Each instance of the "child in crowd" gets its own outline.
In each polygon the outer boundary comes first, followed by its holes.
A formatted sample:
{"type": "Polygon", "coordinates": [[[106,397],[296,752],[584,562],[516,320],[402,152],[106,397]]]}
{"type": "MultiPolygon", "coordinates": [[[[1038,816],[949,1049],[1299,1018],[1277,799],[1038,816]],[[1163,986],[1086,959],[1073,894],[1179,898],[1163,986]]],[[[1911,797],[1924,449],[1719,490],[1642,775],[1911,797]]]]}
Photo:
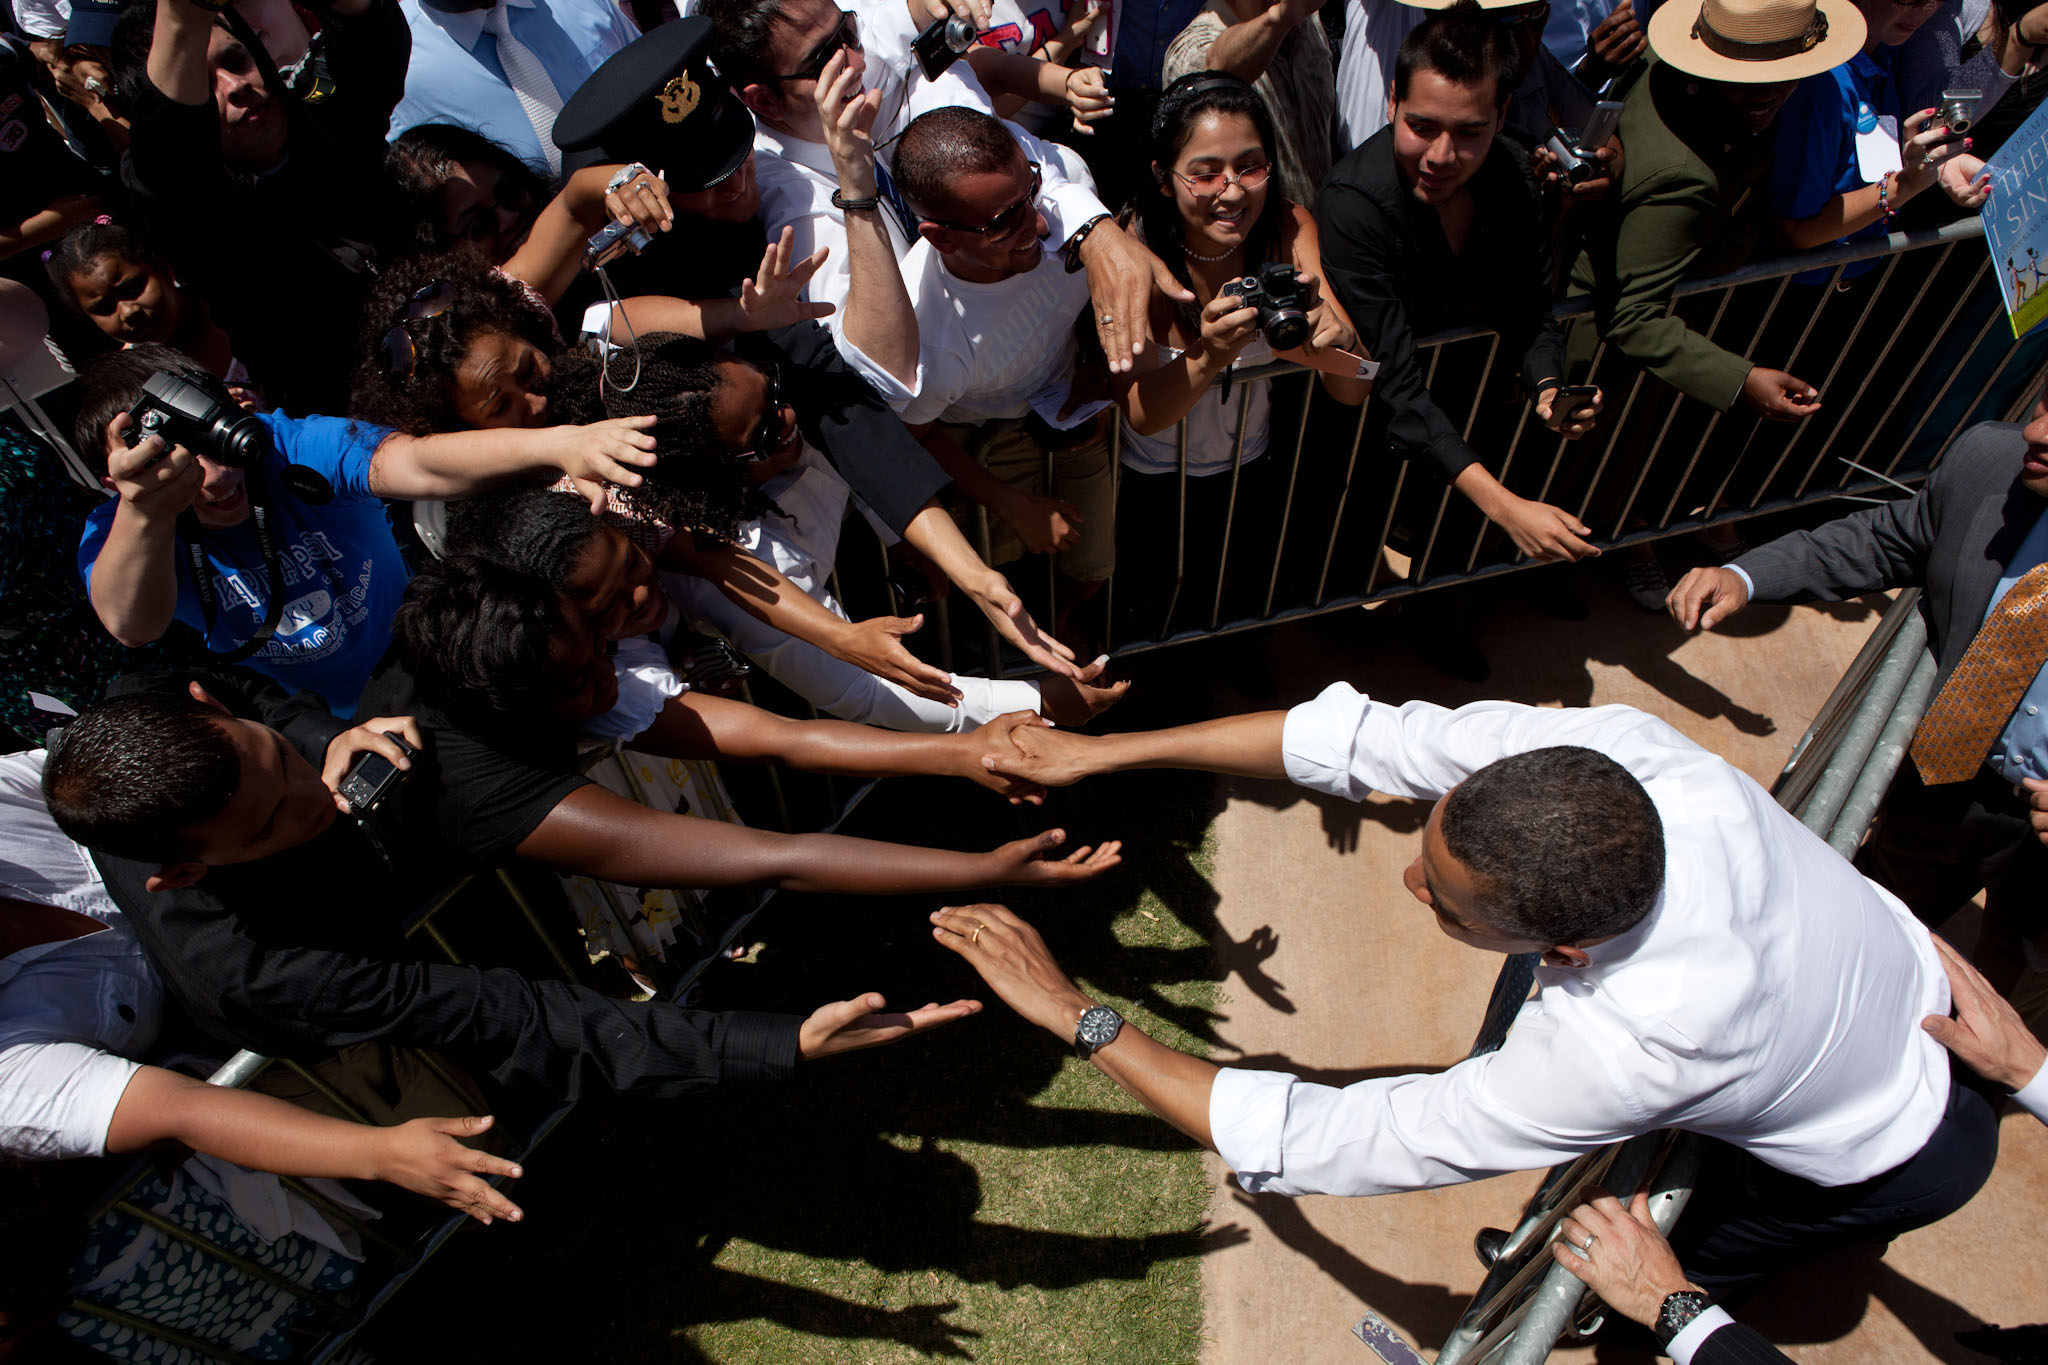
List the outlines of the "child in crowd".
{"type": "Polygon", "coordinates": [[[207,372],[224,381],[238,404],[251,411],[267,407],[205,298],[184,288],[173,269],[141,231],[104,214],[71,230],[43,259],[58,297],[122,348],[151,343],[171,346],[199,363],[207,372]]]}

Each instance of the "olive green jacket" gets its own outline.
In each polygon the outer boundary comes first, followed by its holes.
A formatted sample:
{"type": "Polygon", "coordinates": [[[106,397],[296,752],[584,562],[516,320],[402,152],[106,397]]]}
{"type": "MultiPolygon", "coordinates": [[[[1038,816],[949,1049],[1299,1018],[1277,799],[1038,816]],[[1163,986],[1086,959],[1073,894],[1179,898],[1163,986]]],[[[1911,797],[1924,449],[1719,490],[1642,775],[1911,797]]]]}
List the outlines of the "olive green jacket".
{"type": "MultiPolygon", "coordinates": [[[[1588,227],[1585,249],[1572,270],[1570,294],[1591,294],[1599,337],[1656,378],[1720,411],[1734,406],[1752,363],[1694,332],[1671,309],[1671,294],[1683,279],[1723,273],[1747,261],[1766,224],[1762,188],[1773,162],[1770,136],[1729,138],[1710,94],[1691,91],[1692,77],[1656,63],[1628,94],[1618,128],[1626,159],[1620,184],[1588,227]]],[[[1591,358],[1592,338],[1578,325],[1571,346],[1571,360],[1581,364],[1591,358]]]]}

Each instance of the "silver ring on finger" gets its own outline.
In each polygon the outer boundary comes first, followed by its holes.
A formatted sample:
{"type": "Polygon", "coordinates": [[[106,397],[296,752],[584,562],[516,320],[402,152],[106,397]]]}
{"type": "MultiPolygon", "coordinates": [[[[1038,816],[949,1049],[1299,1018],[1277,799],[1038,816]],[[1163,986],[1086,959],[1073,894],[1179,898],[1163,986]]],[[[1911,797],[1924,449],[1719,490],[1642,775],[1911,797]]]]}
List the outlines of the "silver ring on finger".
{"type": "Polygon", "coordinates": [[[1592,1258],[1592,1249],[1597,1239],[1594,1235],[1589,1233],[1582,1244],[1578,1245],[1576,1249],[1581,1256],[1589,1260],[1592,1258]]]}
{"type": "Polygon", "coordinates": [[[1099,322],[1104,325],[1110,325],[1114,323],[1116,317],[1111,313],[1105,312],[1099,315],[1099,322]]]}

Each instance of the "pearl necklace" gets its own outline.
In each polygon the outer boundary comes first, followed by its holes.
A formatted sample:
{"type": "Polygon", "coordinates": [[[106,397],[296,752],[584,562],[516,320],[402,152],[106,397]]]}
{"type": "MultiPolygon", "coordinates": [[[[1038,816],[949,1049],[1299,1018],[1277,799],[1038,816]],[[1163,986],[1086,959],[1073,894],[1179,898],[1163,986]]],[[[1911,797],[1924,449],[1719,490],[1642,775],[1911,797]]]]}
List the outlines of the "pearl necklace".
{"type": "Polygon", "coordinates": [[[1242,247],[1232,247],[1213,255],[1205,255],[1194,251],[1183,243],[1184,254],[1190,259],[1207,263],[1211,263],[1223,260],[1239,251],[1242,247]]]}

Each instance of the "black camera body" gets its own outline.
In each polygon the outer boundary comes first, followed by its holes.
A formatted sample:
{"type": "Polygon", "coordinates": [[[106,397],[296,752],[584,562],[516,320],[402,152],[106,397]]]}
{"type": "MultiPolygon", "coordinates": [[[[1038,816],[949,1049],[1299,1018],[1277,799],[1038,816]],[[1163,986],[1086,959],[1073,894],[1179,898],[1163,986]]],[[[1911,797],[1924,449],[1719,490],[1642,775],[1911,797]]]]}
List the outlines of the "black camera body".
{"type": "Polygon", "coordinates": [[[976,37],[976,30],[970,21],[949,14],[930,23],[913,39],[913,51],[927,80],[934,80],[970,50],[976,37]]]}
{"type": "Polygon", "coordinates": [[[175,374],[160,370],[146,381],[142,395],[128,412],[134,422],[124,435],[125,444],[132,448],[151,435],[161,436],[167,448],[180,445],[222,467],[258,469],[273,447],[267,427],[254,415],[175,374]]]}
{"type": "MultiPolygon", "coordinates": [[[[339,788],[339,793],[348,803],[352,814],[359,820],[376,809],[401,785],[406,773],[374,750],[365,750],[356,755],[339,788]]],[[[416,757],[419,751],[397,733],[385,730],[384,735],[393,741],[408,758],[416,757]]]]}
{"type": "Polygon", "coordinates": [[[1293,349],[1305,344],[1311,334],[1307,311],[1311,298],[1309,287],[1301,285],[1296,268],[1281,262],[1266,262],[1259,265],[1257,274],[1244,276],[1223,285],[1220,293],[1240,299],[1244,305],[1256,307],[1258,325],[1268,344],[1275,352],[1293,349]]]}
{"type": "Polygon", "coordinates": [[[1569,185],[1577,186],[1607,173],[1595,154],[1612,138],[1623,108],[1621,102],[1603,101],[1597,104],[1584,130],[1576,134],[1555,126],[1543,145],[1556,160],[1556,169],[1569,185]]]}

